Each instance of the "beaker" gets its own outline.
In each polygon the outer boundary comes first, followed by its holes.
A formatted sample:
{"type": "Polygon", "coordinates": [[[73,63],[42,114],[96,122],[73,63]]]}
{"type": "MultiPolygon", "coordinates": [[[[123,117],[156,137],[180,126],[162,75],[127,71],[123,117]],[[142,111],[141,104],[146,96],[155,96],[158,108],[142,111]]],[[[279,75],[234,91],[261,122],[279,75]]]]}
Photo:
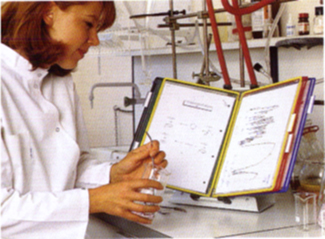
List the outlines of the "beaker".
{"type": "Polygon", "coordinates": [[[322,146],[318,140],[315,134],[317,130],[314,130],[319,126],[313,126],[305,128],[303,137],[301,141],[301,147],[305,149],[305,154],[302,166],[299,177],[299,181],[302,191],[319,193],[324,173],[324,163],[325,165],[324,156],[324,150],[322,146]]]}
{"type": "Polygon", "coordinates": [[[309,229],[315,228],[316,222],[317,208],[316,199],[316,195],[315,193],[307,192],[299,192],[294,194],[295,204],[295,220],[297,224],[299,229],[306,231],[311,230],[309,229]]]}
{"type": "MultiPolygon", "coordinates": [[[[171,173],[168,169],[161,167],[157,165],[153,165],[152,163],[148,163],[145,165],[145,169],[142,178],[144,179],[148,179],[158,181],[162,184],[164,188],[162,190],[158,190],[151,188],[144,188],[139,192],[146,194],[150,194],[162,197],[166,187],[169,177],[171,173]]],[[[153,220],[154,218],[154,213],[150,213],[134,212],[133,213],[145,218],[147,218],[153,220]]],[[[149,203],[145,203],[146,205],[150,205],[149,203]]],[[[136,202],[139,203],[143,203],[141,202],[136,202]]]]}
{"type": "Polygon", "coordinates": [[[161,167],[157,165],[153,165],[152,163],[147,163],[149,164],[146,164],[145,170],[143,174],[142,178],[150,179],[153,180],[158,181],[163,185],[164,189],[162,190],[158,190],[154,189],[153,194],[158,196],[162,196],[168,182],[169,177],[171,173],[168,169],[161,167]]]}
{"type": "Polygon", "coordinates": [[[316,159],[309,159],[304,161],[302,168],[300,172],[299,178],[301,189],[302,190],[308,192],[313,192],[318,194],[320,190],[323,176],[324,172],[324,162],[320,161],[316,159]]]}

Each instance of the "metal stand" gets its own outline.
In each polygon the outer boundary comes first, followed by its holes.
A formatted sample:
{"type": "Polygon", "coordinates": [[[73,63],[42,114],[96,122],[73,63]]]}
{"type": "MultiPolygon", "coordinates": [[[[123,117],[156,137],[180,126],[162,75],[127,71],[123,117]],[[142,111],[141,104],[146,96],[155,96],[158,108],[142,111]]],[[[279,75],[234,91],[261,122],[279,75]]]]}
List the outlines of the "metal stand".
{"type": "Polygon", "coordinates": [[[169,202],[176,204],[189,205],[194,206],[215,208],[235,210],[254,212],[261,212],[274,205],[275,203],[275,196],[272,194],[253,196],[245,196],[225,198],[198,197],[193,199],[190,194],[182,192],[175,191],[173,195],[170,199],[169,202]]]}

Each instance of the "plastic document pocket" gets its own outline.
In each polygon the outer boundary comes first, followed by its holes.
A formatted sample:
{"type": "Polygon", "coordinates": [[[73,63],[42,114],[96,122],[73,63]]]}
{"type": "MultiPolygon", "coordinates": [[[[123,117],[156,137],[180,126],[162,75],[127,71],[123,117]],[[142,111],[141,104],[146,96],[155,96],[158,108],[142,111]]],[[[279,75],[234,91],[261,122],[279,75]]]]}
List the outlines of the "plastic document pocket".
{"type": "Polygon", "coordinates": [[[193,194],[212,197],[244,195],[280,191],[284,191],[288,189],[290,177],[296,157],[315,81],[306,77],[299,77],[241,93],[167,78],[157,78],[154,82],[137,129],[132,149],[150,141],[145,132],[149,132],[153,139],[159,140],[161,149],[167,153],[168,167],[173,173],[169,178],[167,187],[193,194]]]}

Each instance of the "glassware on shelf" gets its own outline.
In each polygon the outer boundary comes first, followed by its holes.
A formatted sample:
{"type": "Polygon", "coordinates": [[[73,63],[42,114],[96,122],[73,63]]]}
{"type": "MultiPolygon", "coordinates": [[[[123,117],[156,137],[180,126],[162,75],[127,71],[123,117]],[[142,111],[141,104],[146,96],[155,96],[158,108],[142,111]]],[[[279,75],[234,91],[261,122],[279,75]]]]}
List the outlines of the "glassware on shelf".
{"type": "Polygon", "coordinates": [[[323,23],[323,7],[321,6],[319,6],[315,8],[315,17],[313,23],[313,33],[316,35],[322,35],[323,33],[324,26],[323,23]]]}

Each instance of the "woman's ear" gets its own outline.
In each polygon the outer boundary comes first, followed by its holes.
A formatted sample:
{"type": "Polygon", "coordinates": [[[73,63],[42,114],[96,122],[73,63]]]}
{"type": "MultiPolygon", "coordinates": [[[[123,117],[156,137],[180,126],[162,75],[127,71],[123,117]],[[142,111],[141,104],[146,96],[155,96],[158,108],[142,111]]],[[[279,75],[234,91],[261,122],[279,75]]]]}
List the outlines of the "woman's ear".
{"type": "Polygon", "coordinates": [[[51,4],[46,12],[43,16],[43,19],[46,24],[46,25],[51,26],[52,26],[53,22],[54,13],[55,7],[55,3],[51,2],[51,4]]]}
{"type": "Polygon", "coordinates": [[[46,13],[43,17],[43,19],[46,24],[46,25],[51,26],[52,26],[53,22],[53,13],[46,13]]]}

